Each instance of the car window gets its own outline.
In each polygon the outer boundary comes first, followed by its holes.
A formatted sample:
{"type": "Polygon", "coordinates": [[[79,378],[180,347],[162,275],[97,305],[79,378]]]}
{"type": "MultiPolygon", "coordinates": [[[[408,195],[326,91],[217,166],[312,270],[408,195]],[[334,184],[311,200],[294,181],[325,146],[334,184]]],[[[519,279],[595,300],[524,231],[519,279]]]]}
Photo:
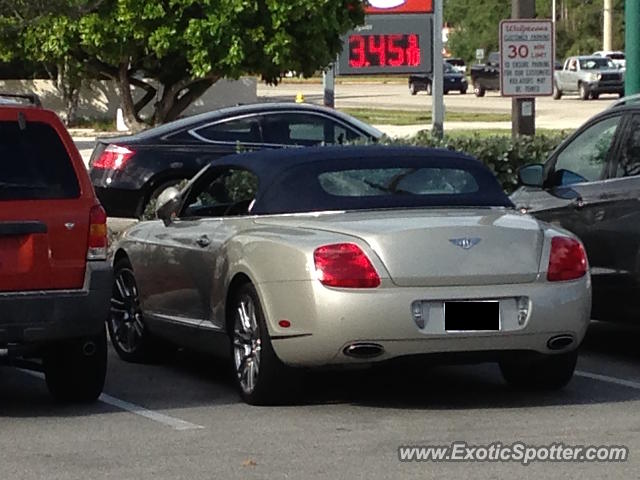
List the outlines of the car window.
{"type": "Polygon", "coordinates": [[[443,195],[468,194],[477,192],[479,188],[475,179],[471,173],[460,169],[446,168],[381,168],[377,169],[365,169],[334,171],[321,173],[318,177],[319,182],[323,190],[330,195],[346,197],[359,197],[403,194],[420,195],[443,195]]]}
{"type": "Polygon", "coordinates": [[[339,144],[357,139],[361,136],[350,129],[323,116],[307,114],[285,113],[281,114],[264,115],[262,125],[264,142],[269,144],[284,145],[309,146],[333,144],[339,144]]]}
{"type": "Polygon", "coordinates": [[[28,122],[23,130],[16,121],[0,121],[0,200],[32,200],[77,198],[80,194],[80,187],[69,155],[57,132],[51,125],[40,122],[28,122]]]}
{"type": "Polygon", "coordinates": [[[227,169],[215,172],[213,176],[203,180],[203,182],[195,186],[188,196],[182,213],[181,218],[230,216],[248,214],[257,193],[258,183],[257,177],[251,172],[241,169],[227,169]]]}
{"type": "Polygon", "coordinates": [[[592,58],[580,60],[580,68],[583,70],[594,70],[615,68],[615,66],[609,58],[605,57],[600,57],[596,58],[592,58]]]}
{"type": "Polygon", "coordinates": [[[259,121],[257,116],[253,116],[221,122],[194,130],[195,135],[209,141],[224,142],[261,143],[261,134],[259,121]]]}
{"type": "Polygon", "coordinates": [[[633,115],[629,129],[628,128],[629,134],[622,148],[620,157],[616,173],[616,177],[623,177],[634,176],[640,174],[640,115],[633,115]]]}
{"type": "Polygon", "coordinates": [[[576,60],[574,59],[572,59],[569,64],[568,69],[572,71],[575,71],[577,68],[576,60]]]}
{"type": "Polygon", "coordinates": [[[566,185],[599,180],[603,178],[608,154],[611,148],[616,130],[621,120],[621,116],[614,116],[601,121],[588,128],[578,136],[558,155],[554,170],[553,185],[566,185]]]}

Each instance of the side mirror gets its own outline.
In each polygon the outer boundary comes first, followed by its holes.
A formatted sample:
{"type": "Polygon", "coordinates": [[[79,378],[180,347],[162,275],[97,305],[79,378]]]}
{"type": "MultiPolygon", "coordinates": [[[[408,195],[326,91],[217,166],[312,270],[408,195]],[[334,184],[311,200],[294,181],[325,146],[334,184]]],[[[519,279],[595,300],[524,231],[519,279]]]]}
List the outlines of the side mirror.
{"type": "Polygon", "coordinates": [[[521,185],[532,187],[537,187],[542,188],[544,181],[544,164],[531,164],[521,167],[518,171],[518,180],[521,185]]]}
{"type": "Polygon", "coordinates": [[[174,187],[168,187],[159,194],[156,203],[156,215],[160,220],[161,218],[167,227],[173,220],[177,214],[180,206],[180,191],[174,187]]]}

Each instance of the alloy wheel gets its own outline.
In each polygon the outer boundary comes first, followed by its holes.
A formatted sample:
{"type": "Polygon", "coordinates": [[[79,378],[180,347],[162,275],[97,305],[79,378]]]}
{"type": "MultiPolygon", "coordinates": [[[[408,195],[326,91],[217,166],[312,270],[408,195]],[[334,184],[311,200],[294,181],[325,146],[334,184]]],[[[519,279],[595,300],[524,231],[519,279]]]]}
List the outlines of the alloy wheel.
{"type": "Polygon", "coordinates": [[[256,386],[258,379],[260,369],[261,351],[261,345],[260,330],[256,314],[256,307],[252,298],[248,295],[242,295],[239,299],[236,306],[233,338],[234,360],[237,378],[242,389],[246,394],[252,393],[256,386]]]}
{"type": "Polygon", "coordinates": [[[109,321],[111,324],[112,341],[123,351],[127,353],[132,353],[137,351],[141,344],[145,329],[142,319],[142,311],[140,305],[138,290],[133,272],[129,269],[125,268],[118,271],[115,278],[111,301],[111,307],[109,321]]]}

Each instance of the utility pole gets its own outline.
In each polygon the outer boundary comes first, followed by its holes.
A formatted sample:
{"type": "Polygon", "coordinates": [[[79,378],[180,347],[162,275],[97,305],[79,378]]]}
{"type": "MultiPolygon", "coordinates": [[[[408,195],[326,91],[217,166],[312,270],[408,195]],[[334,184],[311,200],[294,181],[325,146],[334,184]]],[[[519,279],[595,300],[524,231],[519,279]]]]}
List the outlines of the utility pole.
{"type": "Polygon", "coordinates": [[[444,112],[444,91],[443,78],[444,72],[442,52],[443,46],[442,39],[443,17],[443,0],[434,0],[433,35],[433,63],[432,118],[432,135],[438,138],[442,138],[443,134],[444,112]]]}
{"type": "Polygon", "coordinates": [[[625,79],[625,91],[626,95],[630,95],[640,93],[640,1],[627,0],[625,3],[625,22],[626,26],[625,41],[626,66],[625,79]]]}
{"type": "MultiPolygon", "coordinates": [[[[512,135],[514,138],[521,135],[527,135],[531,136],[535,135],[535,98],[519,98],[512,98],[512,135]]],[[[535,0],[512,0],[512,19],[518,19],[535,18],[535,0]]]]}
{"type": "Polygon", "coordinates": [[[612,40],[613,34],[613,0],[604,0],[603,21],[603,50],[608,51],[613,50],[613,44],[612,40]]]}

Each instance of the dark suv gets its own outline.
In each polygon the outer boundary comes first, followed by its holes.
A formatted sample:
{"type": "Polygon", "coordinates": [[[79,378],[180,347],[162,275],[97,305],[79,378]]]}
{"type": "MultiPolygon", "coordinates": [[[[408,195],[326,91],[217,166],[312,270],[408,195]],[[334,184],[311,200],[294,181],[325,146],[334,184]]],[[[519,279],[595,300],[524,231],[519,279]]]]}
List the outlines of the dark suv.
{"type": "Polygon", "coordinates": [[[589,258],[593,283],[593,319],[640,321],[640,95],[624,98],[591,119],[558,147],[545,164],[528,165],[519,170],[520,187],[511,197],[513,203],[545,221],[557,224],[577,234],[585,245],[589,258]]]}
{"type": "Polygon", "coordinates": [[[104,384],[106,369],[106,350],[105,321],[108,317],[113,275],[107,259],[107,232],[105,212],[98,202],[80,155],[67,131],[55,113],[41,108],[36,96],[0,95],[6,99],[0,101],[0,260],[0,363],[31,366],[43,369],[49,390],[56,399],[70,401],[90,401],[99,397],[104,384]],[[16,99],[29,99],[33,105],[20,104],[16,99]]]}

